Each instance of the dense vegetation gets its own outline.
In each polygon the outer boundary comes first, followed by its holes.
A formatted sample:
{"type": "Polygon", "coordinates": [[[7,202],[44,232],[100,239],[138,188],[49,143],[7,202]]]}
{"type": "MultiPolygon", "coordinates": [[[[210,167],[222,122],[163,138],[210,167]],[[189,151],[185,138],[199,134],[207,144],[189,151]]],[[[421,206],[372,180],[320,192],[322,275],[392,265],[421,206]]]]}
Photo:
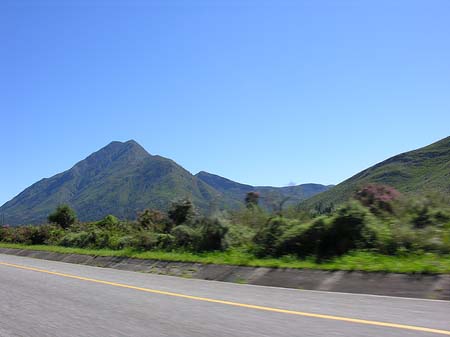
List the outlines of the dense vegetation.
{"type": "Polygon", "coordinates": [[[138,214],[137,221],[122,221],[111,215],[97,222],[76,222],[75,216],[67,206],[60,207],[48,217],[52,223],[40,226],[2,227],[0,231],[0,242],[13,243],[122,251],[126,249],[139,253],[195,254],[209,252],[226,256],[235,255],[284,261],[311,261],[329,266],[331,260],[344,256],[366,256],[366,263],[371,263],[370,256],[389,256],[404,259],[414,255],[418,261],[428,254],[448,260],[450,252],[450,204],[448,199],[438,194],[412,198],[402,195],[392,187],[379,185],[368,185],[357,193],[354,198],[334,211],[306,212],[294,207],[283,208],[270,212],[258,206],[258,193],[249,193],[246,199],[246,206],[237,211],[206,217],[197,214],[190,200],[180,200],[173,203],[167,212],[147,209],[138,214]]]}

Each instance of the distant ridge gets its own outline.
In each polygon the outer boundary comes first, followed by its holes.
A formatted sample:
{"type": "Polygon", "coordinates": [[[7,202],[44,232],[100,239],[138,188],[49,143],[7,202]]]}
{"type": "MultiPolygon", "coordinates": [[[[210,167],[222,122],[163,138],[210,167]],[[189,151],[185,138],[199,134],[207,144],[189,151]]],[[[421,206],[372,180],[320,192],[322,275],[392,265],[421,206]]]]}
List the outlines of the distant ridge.
{"type": "Polygon", "coordinates": [[[189,197],[201,212],[210,212],[215,209],[227,209],[241,207],[247,191],[258,189],[263,196],[291,196],[294,203],[327,189],[324,185],[312,184],[281,188],[267,187],[253,187],[237,183],[227,179],[204,172],[201,172],[195,176],[170,159],[149,153],[133,139],[125,142],[114,141],[76,164],[68,170],[51,177],[40,180],[0,207],[0,214],[4,214],[6,222],[11,225],[44,223],[49,213],[62,203],[66,203],[75,209],[81,221],[91,221],[100,219],[110,213],[122,219],[135,219],[137,212],[147,208],[166,209],[172,200],[189,197]]]}
{"type": "Polygon", "coordinates": [[[328,186],[317,184],[304,184],[293,186],[280,187],[262,186],[254,186],[242,184],[233,181],[226,178],[203,171],[201,171],[195,176],[220,192],[228,198],[236,201],[241,202],[247,193],[252,191],[257,192],[261,195],[261,203],[267,207],[271,207],[275,203],[287,198],[286,205],[298,204],[299,202],[329,189],[332,185],[328,186]]]}

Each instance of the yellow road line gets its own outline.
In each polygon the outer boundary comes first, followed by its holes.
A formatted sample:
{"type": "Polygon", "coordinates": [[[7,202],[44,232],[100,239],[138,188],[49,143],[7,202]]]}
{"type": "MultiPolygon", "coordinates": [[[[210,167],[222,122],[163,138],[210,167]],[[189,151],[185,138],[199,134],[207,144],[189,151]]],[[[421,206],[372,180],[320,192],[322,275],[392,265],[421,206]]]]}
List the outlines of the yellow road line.
{"type": "Polygon", "coordinates": [[[140,287],[124,284],[95,279],[69,274],[55,272],[43,269],[8,263],[0,262],[0,265],[26,270],[44,273],[63,277],[107,285],[135,290],[150,293],[182,298],[199,301],[214,303],[259,310],[293,315],[324,319],[354,323],[376,326],[394,328],[408,330],[418,331],[437,334],[450,335],[450,331],[417,326],[400,324],[377,321],[368,320],[345,317],[296,311],[249,304],[215,299],[203,297],[187,295],[183,294],[140,287]]]}

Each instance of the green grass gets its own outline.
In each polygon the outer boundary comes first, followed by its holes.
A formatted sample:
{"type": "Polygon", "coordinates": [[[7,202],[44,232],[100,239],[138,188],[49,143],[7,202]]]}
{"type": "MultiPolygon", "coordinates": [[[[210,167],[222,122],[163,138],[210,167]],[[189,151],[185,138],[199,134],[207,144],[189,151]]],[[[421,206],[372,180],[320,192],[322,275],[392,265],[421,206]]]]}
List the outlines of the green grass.
{"type": "Polygon", "coordinates": [[[223,252],[196,253],[182,252],[151,251],[119,250],[72,248],[57,246],[12,244],[0,243],[0,248],[10,248],[36,250],[70,254],[79,254],[99,256],[113,256],[183,262],[194,262],[208,264],[219,264],[261,267],[307,269],[383,272],[408,273],[446,274],[450,273],[450,255],[438,255],[430,253],[426,253],[419,255],[390,256],[367,252],[354,252],[319,264],[312,259],[301,260],[297,258],[288,256],[277,259],[271,258],[259,259],[248,253],[235,250],[223,252]]]}

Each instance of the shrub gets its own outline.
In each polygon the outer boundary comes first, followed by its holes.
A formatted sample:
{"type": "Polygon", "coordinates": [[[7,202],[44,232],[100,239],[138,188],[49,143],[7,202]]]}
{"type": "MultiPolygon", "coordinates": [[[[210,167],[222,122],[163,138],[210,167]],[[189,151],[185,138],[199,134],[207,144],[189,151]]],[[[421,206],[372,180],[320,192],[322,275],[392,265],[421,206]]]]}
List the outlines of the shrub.
{"type": "Polygon", "coordinates": [[[141,231],[134,235],[132,241],[132,247],[141,250],[150,250],[156,248],[158,243],[158,240],[156,236],[153,232],[147,231],[141,231]]]}
{"type": "Polygon", "coordinates": [[[175,246],[185,248],[189,249],[193,249],[195,247],[195,243],[200,239],[200,236],[197,231],[193,228],[189,226],[185,225],[180,225],[175,227],[174,227],[171,232],[174,238],[175,246]]]}
{"type": "Polygon", "coordinates": [[[315,219],[310,223],[302,224],[298,223],[286,230],[279,239],[277,245],[277,254],[279,255],[294,254],[301,257],[310,256],[321,256],[322,240],[324,237],[327,230],[327,217],[320,217],[315,219]]]}
{"type": "Polygon", "coordinates": [[[99,230],[93,230],[91,231],[67,232],[60,240],[59,245],[69,247],[87,248],[100,249],[109,247],[110,235],[108,232],[99,230]]]}
{"type": "Polygon", "coordinates": [[[93,241],[92,248],[102,249],[105,248],[109,248],[110,239],[111,233],[107,231],[95,231],[93,232],[94,236],[93,241]]]}
{"type": "Polygon", "coordinates": [[[326,257],[337,255],[341,255],[353,249],[363,249],[372,247],[376,238],[372,226],[375,220],[365,207],[356,202],[352,202],[337,210],[337,214],[332,217],[330,222],[325,231],[320,243],[319,256],[326,257]]]}
{"type": "Polygon", "coordinates": [[[19,226],[21,227],[16,227],[13,231],[13,237],[12,235],[13,241],[14,243],[31,244],[32,244],[32,236],[34,236],[35,229],[31,226],[19,226]]]}
{"type": "Polygon", "coordinates": [[[400,197],[401,193],[391,186],[374,184],[369,184],[361,190],[356,193],[355,198],[356,199],[361,202],[361,204],[369,208],[372,212],[377,213],[381,210],[382,211],[386,211],[392,213],[392,202],[400,197]]]}
{"type": "Polygon", "coordinates": [[[90,245],[95,242],[93,233],[91,232],[82,231],[80,232],[69,232],[61,238],[60,245],[62,246],[71,247],[75,247],[84,248],[90,245]]]}
{"type": "Polygon", "coordinates": [[[117,235],[110,235],[109,238],[107,245],[108,248],[115,250],[117,250],[125,248],[122,244],[121,240],[122,238],[121,236],[117,235]]]}
{"type": "Polygon", "coordinates": [[[367,209],[357,202],[352,202],[337,210],[336,215],[329,217],[318,217],[309,224],[302,224],[298,222],[290,226],[279,226],[277,230],[272,232],[272,241],[274,242],[272,250],[272,254],[277,255],[294,254],[298,256],[315,256],[319,259],[345,254],[347,252],[354,249],[364,249],[373,247],[377,238],[374,226],[376,226],[374,218],[367,209]]]}
{"type": "Polygon", "coordinates": [[[138,214],[138,218],[137,220],[140,227],[145,229],[149,229],[155,232],[166,232],[170,231],[171,227],[167,217],[165,214],[157,210],[146,209],[141,213],[138,214]]]}
{"type": "MultiPolygon", "coordinates": [[[[370,226],[370,228],[373,232],[373,241],[370,248],[379,253],[391,255],[396,254],[401,246],[400,241],[396,237],[395,225],[380,221],[375,225],[370,226]]],[[[408,230],[403,232],[407,235],[408,230]]]]}
{"type": "Polygon", "coordinates": [[[34,244],[46,244],[50,236],[50,226],[21,226],[19,227],[3,227],[0,231],[0,241],[33,245],[34,244]]]}
{"type": "Polygon", "coordinates": [[[271,219],[258,231],[253,240],[254,244],[254,252],[258,257],[267,256],[277,256],[279,253],[277,245],[278,245],[278,239],[288,228],[292,226],[292,221],[280,217],[276,217],[271,219]]]}
{"type": "Polygon", "coordinates": [[[117,238],[113,237],[111,243],[110,243],[112,247],[116,246],[118,250],[119,249],[128,248],[133,248],[136,241],[134,240],[134,236],[132,235],[125,235],[117,238]]]}
{"type": "Polygon", "coordinates": [[[29,231],[30,236],[29,238],[31,242],[31,244],[36,245],[38,245],[47,244],[52,237],[55,233],[56,230],[57,234],[59,232],[55,226],[49,225],[44,225],[40,226],[30,226],[30,233],[29,231]]]}
{"type": "Polygon", "coordinates": [[[165,233],[158,233],[157,235],[156,233],[157,244],[157,248],[160,249],[169,249],[174,248],[175,239],[173,235],[165,233]]]}
{"type": "Polygon", "coordinates": [[[266,225],[270,218],[270,214],[264,210],[258,207],[252,208],[243,208],[237,211],[231,212],[231,222],[237,225],[248,227],[258,231],[266,225]]]}
{"type": "Polygon", "coordinates": [[[193,218],[195,214],[194,209],[192,202],[188,199],[184,199],[174,202],[173,202],[168,212],[169,219],[177,226],[184,224],[188,222],[193,218]]]}
{"type": "Polygon", "coordinates": [[[224,238],[229,228],[223,224],[217,219],[202,217],[196,221],[194,225],[197,229],[199,233],[199,240],[195,244],[197,250],[202,251],[206,251],[219,250],[224,248],[224,238]]]}
{"type": "Polygon", "coordinates": [[[434,226],[444,228],[446,223],[450,222],[450,201],[439,195],[429,195],[425,196],[419,196],[404,198],[396,205],[396,217],[405,223],[411,224],[413,228],[420,229],[430,226],[434,226]]]}
{"type": "Polygon", "coordinates": [[[51,223],[55,223],[59,225],[64,229],[68,228],[75,223],[77,219],[75,211],[72,209],[67,205],[59,205],[56,210],[48,216],[48,221],[51,223]]]}
{"type": "Polygon", "coordinates": [[[255,231],[251,228],[247,226],[238,225],[234,224],[229,224],[227,232],[224,239],[225,241],[225,245],[229,247],[239,247],[241,246],[248,247],[250,246],[255,235],[255,231]]]}
{"type": "Polygon", "coordinates": [[[416,228],[423,228],[434,225],[435,226],[442,226],[446,222],[450,220],[450,215],[445,211],[447,210],[437,208],[430,199],[417,199],[411,202],[407,210],[412,225],[416,228]]]}
{"type": "Polygon", "coordinates": [[[97,222],[97,225],[101,227],[112,227],[117,226],[120,222],[118,218],[113,215],[107,215],[101,220],[97,222]]]}
{"type": "Polygon", "coordinates": [[[9,241],[10,231],[9,226],[4,225],[0,227],[0,241],[7,242],[9,241]]]}

